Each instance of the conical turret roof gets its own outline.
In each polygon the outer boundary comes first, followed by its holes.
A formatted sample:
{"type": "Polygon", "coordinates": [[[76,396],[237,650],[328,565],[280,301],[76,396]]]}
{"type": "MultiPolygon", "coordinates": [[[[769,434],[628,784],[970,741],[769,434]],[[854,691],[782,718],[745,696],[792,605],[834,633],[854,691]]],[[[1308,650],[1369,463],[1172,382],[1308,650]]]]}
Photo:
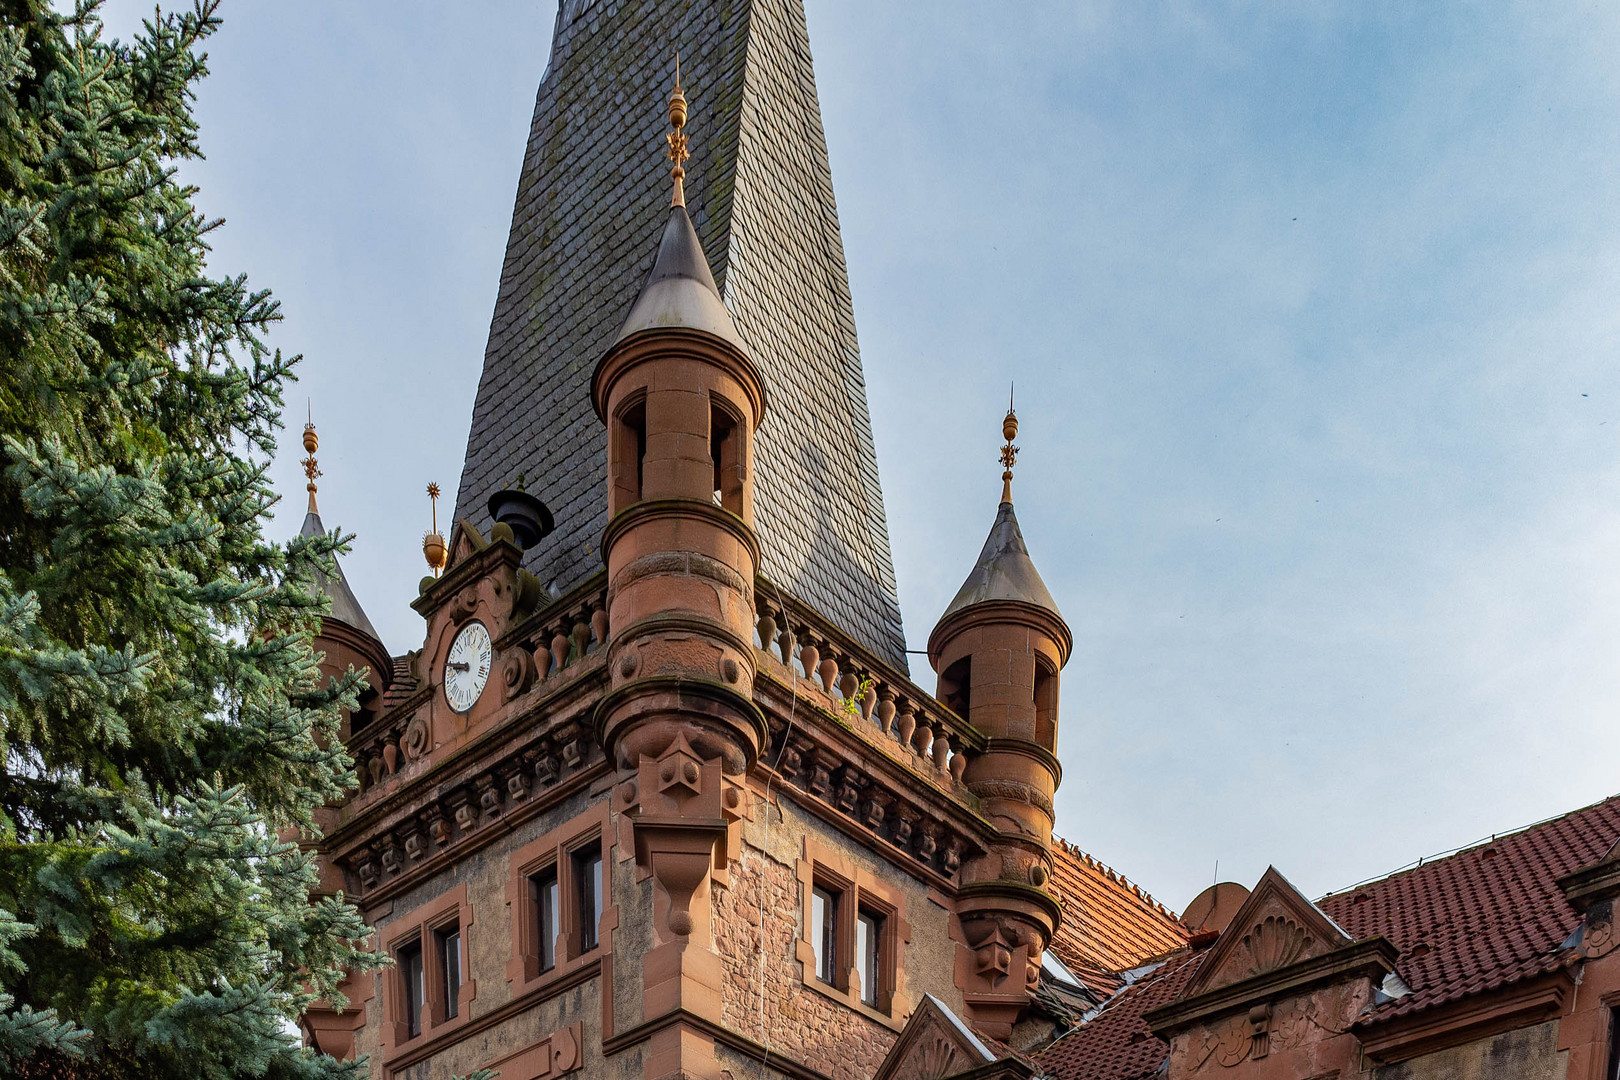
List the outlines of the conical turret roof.
{"type": "Polygon", "coordinates": [[[645,281],[615,342],[619,342],[643,330],[681,328],[700,331],[718,337],[746,353],[746,349],[729,313],[723,304],[695,229],[684,206],[671,207],[652,270],[645,281]]]}
{"type": "Polygon", "coordinates": [[[994,523],[976,564],[941,618],[941,622],[960,611],[979,604],[997,601],[1017,601],[1043,609],[1062,619],[1061,613],[1031,560],[1011,500],[1000,502],[994,523]]]}
{"type": "MultiPolygon", "coordinates": [[[[379,642],[380,637],[364,612],[348,583],[339,561],[335,580],[318,571],[316,577],[317,583],[330,599],[331,606],[326,618],[341,622],[379,642]]],[[[317,512],[312,504],[300,530],[300,536],[326,535],[326,531],[317,512]]]]}

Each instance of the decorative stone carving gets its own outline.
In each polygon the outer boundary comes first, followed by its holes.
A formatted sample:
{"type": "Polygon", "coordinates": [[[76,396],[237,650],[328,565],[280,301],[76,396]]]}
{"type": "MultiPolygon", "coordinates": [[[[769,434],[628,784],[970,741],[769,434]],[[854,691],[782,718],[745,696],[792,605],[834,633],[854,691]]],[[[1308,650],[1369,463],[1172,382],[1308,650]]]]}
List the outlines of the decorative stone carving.
{"type": "Polygon", "coordinates": [[[1262,920],[1244,936],[1242,944],[1251,959],[1250,974],[1259,974],[1290,965],[1301,958],[1311,943],[1310,935],[1294,921],[1278,915],[1270,915],[1262,920]]]}
{"type": "Polygon", "coordinates": [[[520,770],[512,773],[507,777],[506,786],[509,799],[514,803],[524,801],[529,796],[529,776],[524,771],[520,770]]]}
{"type": "Polygon", "coordinates": [[[427,755],[430,749],[430,729],[426,718],[422,713],[411,718],[405,729],[401,744],[407,762],[413,762],[427,755]]]}
{"type": "Polygon", "coordinates": [[[852,769],[846,769],[837,796],[837,806],[843,813],[853,816],[856,812],[857,806],[860,796],[860,789],[858,785],[858,777],[852,769]]]}
{"type": "Polygon", "coordinates": [[[1591,904],[1586,911],[1582,948],[1586,956],[1593,959],[1609,954],[1620,942],[1620,938],[1614,931],[1613,900],[1603,900],[1591,904]]]}
{"type": "Polygon", "coordinates": [[[478,804],[483,813],[491,816],[498,815],[501,811],[501,797],[493,776],[486,774],[476,780],[478,804]]]}
{"type": "Polygon", "coordinates": [[[509,700],[520,695],[528,690],[534,678],[533,664],[528,654],[521,650],[511,650],[503,660],[501,667],[504,699],[509,700]]]}
{"type": "Polygon", "coordinates": [[[917,1059],[917,1077],[921,1080],[938,1080],[959,1071],[958,1063],[962,1058],[953,1045],[940,1036],[934,1036],[923,1045],[917,1059]]]}

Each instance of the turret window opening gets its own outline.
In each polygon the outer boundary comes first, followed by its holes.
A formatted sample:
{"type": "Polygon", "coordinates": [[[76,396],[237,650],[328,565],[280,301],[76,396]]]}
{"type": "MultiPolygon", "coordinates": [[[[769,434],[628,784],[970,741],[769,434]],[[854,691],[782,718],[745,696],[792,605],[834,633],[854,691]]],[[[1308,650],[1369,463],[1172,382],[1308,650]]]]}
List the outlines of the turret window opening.
{"type": "Polygon", "coordinates": [[[713,496],[716,504],[740,516],[743,510],[744,457],[743,452],[743,425],[726,409],[716,402],[711,402],[710,431],[710,451],[714,469],[713,496]]]}
{"type": "Polygon", "coordinates": [[[969,719],[971,679],[971,657],[963,657],[947,667],[940,677],[937,696],[940,701],[959,716],[965,719],[969,719]]]}
{"type": "Polygon", "coordinates": [[[1617,1080],[1620,1076],[1620,1009],[1611,1009],[1609,1027],[1609,1049],[1607,1069],[1604,1074],[1605,1080],[1617,1080]]]}
{"type": "Polygon", "coordinates": [[[617,415],[614,426],[614,437],[611,452],[612,512],[617,512],[641,500],[644,487],[644,471],[647,443],[645,397],[641,396],[624,406],[617,415]]]}
{"type": "Polygon", "coordinates": [[[1049,667],[1043,657],[1037,657],[1035,674],[1034,699],[1036,714],[1035,736],[1038,743],[1042,746],[1055,751],[1056,745],[1058,678],[1056,672],[1049,667]]]}

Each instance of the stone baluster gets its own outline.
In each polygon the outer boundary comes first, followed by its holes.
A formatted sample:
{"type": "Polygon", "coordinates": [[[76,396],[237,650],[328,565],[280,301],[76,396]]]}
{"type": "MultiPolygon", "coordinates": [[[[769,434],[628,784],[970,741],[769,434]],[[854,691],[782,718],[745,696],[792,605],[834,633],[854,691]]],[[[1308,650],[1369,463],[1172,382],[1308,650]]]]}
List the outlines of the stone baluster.
{"type": "Polygon", "coordinates": [[[777,622],[768,606],[762,601],[758,605],[756,631],[759,646],[767,651],[771,650],[775,640],[777,622]]]}
{"type": "Polygon", "coordinates": [[[875,711],[876,718],[880,731],[887,736],[892,735],[894,718],[896,710],[895,699],[892,689],[885,685],[878,692],[878,701],[875,711]]]}
{"type": "Polygon", "coordinates": [[[933,723],[927,716],[919,718],[911,747],[920,755],[926,758],[934,741],[934,732],[933,723]]]}
{"type": "Polygon", "coordinates": [[[897,704],[898,717],[895,724],[894,731],[899,742],[909,748],[916,726],[915,704],[906,698],[900,698],[897,704]]]}

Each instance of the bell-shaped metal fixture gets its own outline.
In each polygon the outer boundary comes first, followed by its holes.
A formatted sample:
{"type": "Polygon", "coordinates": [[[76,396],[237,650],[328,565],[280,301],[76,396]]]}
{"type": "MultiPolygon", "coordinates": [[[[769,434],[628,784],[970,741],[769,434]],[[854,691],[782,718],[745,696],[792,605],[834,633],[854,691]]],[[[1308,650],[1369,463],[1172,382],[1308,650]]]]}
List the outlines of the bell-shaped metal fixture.
{"type": "Polygon", "coordinates": [[[501,490],[491,496],[488,505],[489,513],[495,521],[509,526],[519,547],[526,550],[536,544],[554,529],[554,516],[540,500],[519,488],[501,490]]]}

